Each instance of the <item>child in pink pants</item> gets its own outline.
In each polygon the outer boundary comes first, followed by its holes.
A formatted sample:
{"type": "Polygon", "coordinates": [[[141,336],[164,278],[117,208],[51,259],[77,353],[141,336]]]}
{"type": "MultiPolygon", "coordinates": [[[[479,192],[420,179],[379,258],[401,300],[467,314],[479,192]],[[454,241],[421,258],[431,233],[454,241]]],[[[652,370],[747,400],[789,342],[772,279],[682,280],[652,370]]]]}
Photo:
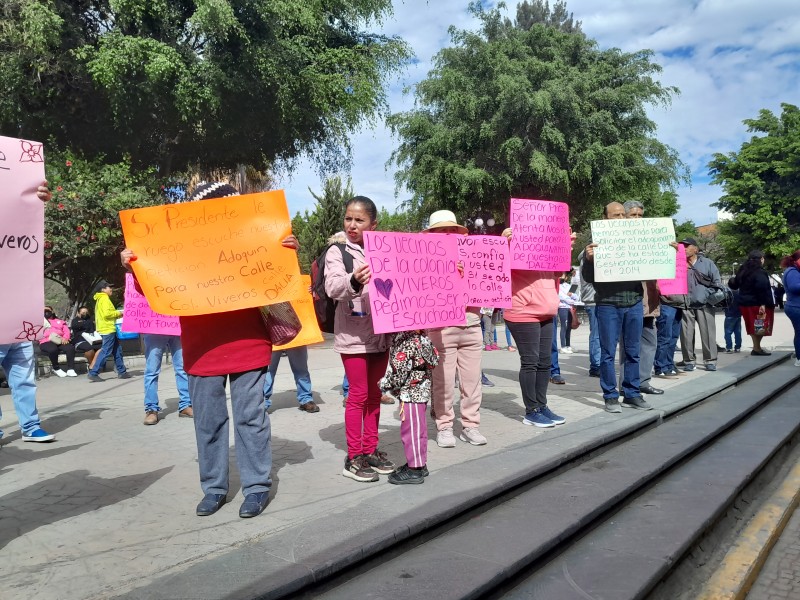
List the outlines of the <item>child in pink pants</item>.
{"type": "Polygon", "coordinates": [[[388,481],[393,484],[422,484],[428,473],[427,464],[427,447],[428,441],[426,415],[427,405],[431,398],[432,372],[439,360],[437,351],[430,339],[422,330],[395,333],[389,354],[389,361],[386,373],[379,383],[382,393],[391,392],[400,399],[401,439],[404,447],[407,463],[388,476],[388,481]]]}

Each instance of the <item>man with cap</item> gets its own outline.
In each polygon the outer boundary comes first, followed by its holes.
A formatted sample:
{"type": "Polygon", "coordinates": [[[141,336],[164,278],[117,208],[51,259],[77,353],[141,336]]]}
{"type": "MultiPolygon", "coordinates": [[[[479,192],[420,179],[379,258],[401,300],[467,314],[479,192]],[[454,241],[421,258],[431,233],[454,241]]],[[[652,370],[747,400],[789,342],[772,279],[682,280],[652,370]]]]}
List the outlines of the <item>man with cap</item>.
{"type": "Polygon", "coordinates": [[[688,271],[687,275],[688,291],[688,309],[683,310],[680,339],[685,371],[693,371],[695,367],[695,322],[699,328],[704,363],[707,371],[716,371],[717,350],[714,307],[707,302],[713,286],[722,287],[721,277],[718,268],[712,260],[699,254],[697,242],[694,238],[688,237],[679,242],[685,246],[688,271]]]}
{"type": "Polygon", "coordinates": [[[87,377],[90,382],[100,382],[105,381],[98,376],[109,355],[113,356],[119,379],[127,379],[132,376],[127,371],[123,359],[122,349],[117,338],[115,324],[117,319],[122,318],[122,312],[115,308],[110,298],[113,289],[111,284],[105,280],[101,280],[94,288],[95,312],[95,322],[98,332],[102,338],[102,344],[95,361],[94,366],[88,372],[87,377]]]}
{"type": "MultiPolygon", "coordinates": [[[[466,322],[462,325],[427,330],[428,334],[439,354],[439,364],[433,372],[432,401],[437,430],[437,443],[439,447],[448,448],[455,447],[456,443],[453,428],[455,417],[454,408],[454,383],[457,372],[461,395],[460,406],[462,429],[459,439],[472,445],[484,445],[488,441],[479,431],[482,396],[481,377],[482,341],[480,307],[466,307],[466,322]]],[[[430,215],[428,228],[423,233],[454,233],[464,235],[468,234],[468,229],[457,222],[454,214],[448,210],[439,210],[430,215]]]]}

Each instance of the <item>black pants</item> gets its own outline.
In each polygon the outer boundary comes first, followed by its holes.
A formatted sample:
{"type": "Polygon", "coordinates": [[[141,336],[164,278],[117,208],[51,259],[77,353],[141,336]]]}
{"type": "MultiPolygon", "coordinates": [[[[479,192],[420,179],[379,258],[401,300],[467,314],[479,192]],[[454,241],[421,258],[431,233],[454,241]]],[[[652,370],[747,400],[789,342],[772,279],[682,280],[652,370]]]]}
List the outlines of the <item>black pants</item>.
{"type": "Polygon", "coordinates": [[[553,333],[553,320],[549,319],[544,322],[524,322],[517,323],[506,320],[506,325],[510,330],[517,345],[521,363],[519,378],[523,400],[527,415],[547,405],[547,392],[549,380],[551,361],[551,348],[553,333]]]}
{"type": "Polygon", "coordinates": [[[58,359],[59,353],[63,352],[66,356],[68,370],[74,370],[75,365],[74,361],[75,357],[75,347],[70,343],[59,345],[49,341],[40,344],[40,350],[49,357],[53,370],[59,370],[58,359]]]}

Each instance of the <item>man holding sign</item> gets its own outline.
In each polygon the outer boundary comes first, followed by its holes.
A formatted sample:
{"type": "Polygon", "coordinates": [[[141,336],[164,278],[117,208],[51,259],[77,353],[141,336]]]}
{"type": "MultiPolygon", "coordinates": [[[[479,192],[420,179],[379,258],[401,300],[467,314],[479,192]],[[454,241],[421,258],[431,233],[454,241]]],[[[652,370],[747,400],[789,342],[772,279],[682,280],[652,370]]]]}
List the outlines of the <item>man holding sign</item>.
{"type": "MultiPolygon", "coordinates": [[[[597,316],[601,350],[600,381],[607,412],[621,413],[615,368],[616,347],[622,336],[622,350],[625,355],[622,380],[623,406],[643,410],[649,410],[653,408],[642,398],[640,389],[639,358],[643,321],[643,309],[642,304],[643,290],[641,281],[597,281],[595,263],[596,251],[601,244],[593,243],[586,247],[584,260],[581,272],[581,278],[594,285],[597,316]]],[[[626,219],[625,210],[621,203],[613,202],[604,207],[604,220],[626,219]]]]}

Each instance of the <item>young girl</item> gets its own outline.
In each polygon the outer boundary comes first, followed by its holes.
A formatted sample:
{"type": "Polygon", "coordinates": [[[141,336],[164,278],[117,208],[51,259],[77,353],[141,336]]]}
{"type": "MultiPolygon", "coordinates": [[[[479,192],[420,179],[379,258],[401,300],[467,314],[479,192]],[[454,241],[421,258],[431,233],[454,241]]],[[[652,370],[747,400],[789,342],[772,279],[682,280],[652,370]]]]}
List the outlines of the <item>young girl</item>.
{"type": "Polygon", "coordinates": [[[438,353],[431,340],[422,330],[395,333],[389,354],[389,362],[386,373],[379,383],[380,391],[393,393],[400,399],[401,431],[401,438],[408,463],[399,468],[387,478],[391,484],[421,484],[429,473],[426,466],[428,439],[426,417],[426,407],[431,398],[432,372],[439,362],[438,353]]]}

